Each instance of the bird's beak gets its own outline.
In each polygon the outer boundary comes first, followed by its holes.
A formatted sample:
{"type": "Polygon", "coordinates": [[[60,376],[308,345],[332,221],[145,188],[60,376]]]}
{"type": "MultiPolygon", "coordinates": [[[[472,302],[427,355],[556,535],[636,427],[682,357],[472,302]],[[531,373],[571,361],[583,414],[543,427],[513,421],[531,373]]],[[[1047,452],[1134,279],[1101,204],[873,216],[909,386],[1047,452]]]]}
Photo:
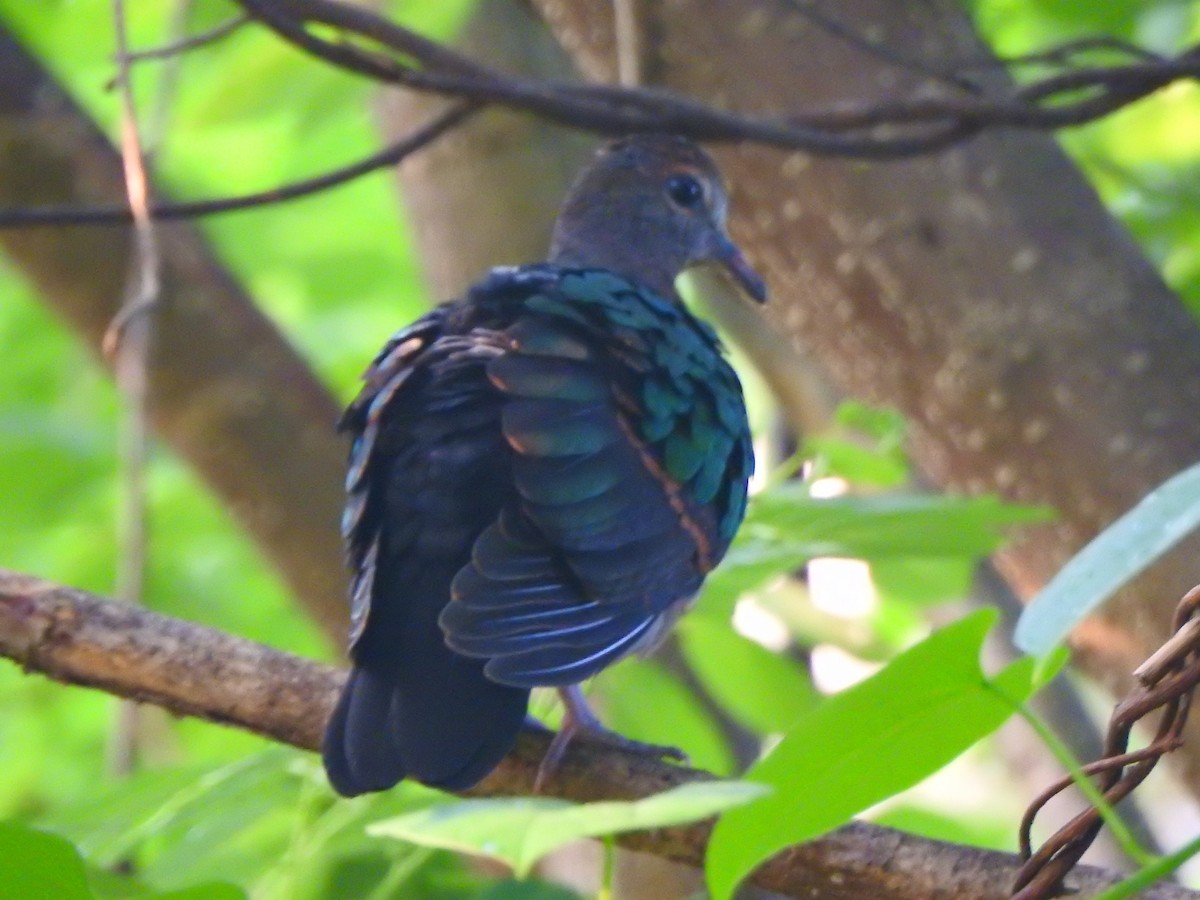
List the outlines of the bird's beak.
{"type": "Polygon", "coordinates": [[[745,259],[740,250],[726,234],[715,229],[711,233],[711,237],[705,255],[705,261],[719,263],[728,273],[743,292],[759,303],[764,303],[767,298],[767,289],[764,281],[745,259]]]}

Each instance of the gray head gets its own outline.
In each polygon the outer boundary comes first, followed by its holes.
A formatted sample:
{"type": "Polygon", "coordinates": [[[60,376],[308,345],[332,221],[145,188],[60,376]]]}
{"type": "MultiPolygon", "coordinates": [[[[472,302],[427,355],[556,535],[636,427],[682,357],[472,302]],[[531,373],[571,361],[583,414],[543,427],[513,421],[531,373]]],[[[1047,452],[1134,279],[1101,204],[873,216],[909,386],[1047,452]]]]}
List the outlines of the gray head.
{"type": "Polygon", "coordinates": [[[549,261],[559,264],[603,267],[643,284],[670,298],[676,297],[673,282],[680,271],[695,265],[714,263],[723,266],[748,295],[761,302],[766,296],[765,286],[726,233],[727,194],[715,164],[703,150],[687,139],[665,135],[638,135],[620,140],[601,149],[590,165],[581,172],[565,200],[554,230],[549,261]]]}

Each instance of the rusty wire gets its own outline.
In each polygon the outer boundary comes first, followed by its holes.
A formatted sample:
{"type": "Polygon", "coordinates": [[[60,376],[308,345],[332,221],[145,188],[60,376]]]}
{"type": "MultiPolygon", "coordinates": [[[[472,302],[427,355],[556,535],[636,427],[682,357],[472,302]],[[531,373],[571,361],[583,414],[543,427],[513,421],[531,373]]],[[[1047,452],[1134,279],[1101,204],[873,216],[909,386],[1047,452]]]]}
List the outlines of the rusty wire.
{"type": "MultiPolygon", "coordinates": [[[[1110,720],[1102,758],[1081,768],[1083,773],[1096,781],[1096,786],[1110,807],[1120,802],[1142,783],[1163,756],[1179,747],[1194,691],[1200,682],[1200,584],[1182,598],[1176,610],[1171,637],[1134,671],[1135,684],[1126,697],[1116,706],[1110,720]],[[1134,726],[1152,713],[1162,710],[1153,739],[1143,749],[1128,751],[1129,737],[1134,726]]],[[[1103,822],[1100,810],[1092,806],[1077,815],[1033,852],[1030,833],[1035,819],[1048,802],[1071,785],[1074,779],[1068,775],[1046,789],[1031,803],[1020,825],[1020,856],[1024,861],[1013,884],[1013,900],[1041,900],[1063,893],[1063,881],[1100,832],[1103,822]]]]}

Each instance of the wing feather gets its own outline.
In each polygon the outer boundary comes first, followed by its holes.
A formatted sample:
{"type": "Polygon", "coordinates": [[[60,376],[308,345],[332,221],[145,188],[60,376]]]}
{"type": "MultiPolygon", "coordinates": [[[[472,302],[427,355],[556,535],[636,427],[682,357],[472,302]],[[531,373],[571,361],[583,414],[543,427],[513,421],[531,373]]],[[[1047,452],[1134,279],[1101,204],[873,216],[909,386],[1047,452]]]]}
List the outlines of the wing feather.
{"type": "Polygon", "coordinates": [[[522,686],[572,683],[584,679],[646,640],[681,597],[692,596],[727,544],[725,521],[742,515],[723,507],[738,503],[738,489],[725,490],[726,479],[747,477],[748,439],[738,385],[710,331],[689,325],[689,314],[611,274],[581,271],[538,282],[523,315],[506,329],[506,351],[487,363],[488,380],[505,398],[501,425],[512,457],[516,502],[477,539],[471,563],[454,580],[453,600],[439,618],[450,646],[462,654],[488,658],[484,673],[501,683],[522,686]]]}

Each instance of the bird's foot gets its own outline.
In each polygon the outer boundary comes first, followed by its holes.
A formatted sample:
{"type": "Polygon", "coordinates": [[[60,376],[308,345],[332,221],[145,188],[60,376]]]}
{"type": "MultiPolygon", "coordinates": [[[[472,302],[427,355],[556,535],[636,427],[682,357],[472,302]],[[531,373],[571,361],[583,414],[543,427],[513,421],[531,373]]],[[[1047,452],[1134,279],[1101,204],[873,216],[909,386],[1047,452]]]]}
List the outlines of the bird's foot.
{"type": "Polygon", "coordinates": [[[686,763],[688,758],[685,752],[673,746],[652,744],[629,739],[603,726],[587,704],[578,686],[559,689],[565,706],[565,713],[559,730],[555,735],[539,767],[534,783],[534,793],[540,793],[548,778],[556,772],[569,745],[577,738],[637,755],[686,763]]]}

